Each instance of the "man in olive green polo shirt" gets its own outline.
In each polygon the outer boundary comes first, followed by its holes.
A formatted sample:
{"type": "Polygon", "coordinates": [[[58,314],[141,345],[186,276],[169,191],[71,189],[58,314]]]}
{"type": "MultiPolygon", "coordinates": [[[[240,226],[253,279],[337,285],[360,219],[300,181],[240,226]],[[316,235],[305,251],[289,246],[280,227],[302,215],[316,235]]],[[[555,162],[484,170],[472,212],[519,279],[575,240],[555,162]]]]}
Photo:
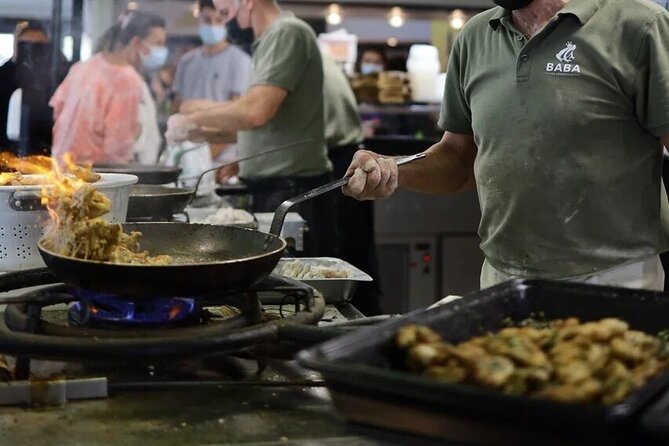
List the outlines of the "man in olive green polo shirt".
{"type": "MultiPolygon", "coordinates": [[[[235,20],[241,29],[252,28],[255,38],[252,62],[253,72],[249,90],[236,100],[225,103],[200,103],[191,114],[169,119],[168,135],[184,134],[183,129],[192,129],[188,138],[204,138],[210,141],[237,139],[240,158],[281,147],[285,149],[239,164],[239,174],[252,192],[252,212],[272,212],[286,199],[332,180],[331,165],[327,155],[324,132],[323,89],[323,73],[321,57],[313,30],[304,22],[288,12],[282,12],[274,0],[214,0],[218,10],[230,22],[235,20]]],[[[305,253],[312,255],[334,255],[337,245],[334,210],[330,196],[306,202],[295,209],[308,221],[310,230],[305,236],[305,253]]]]}
{"type": "Polygon", "coordinates": [[[496,0],[500,6],[473,17],[457,39],[451,55],[440,123],[445,132],[442,141],[428,150],[427,158],[398,170],[394,162],[369,152],[358,152],[348,172],[356,174],[344,192],[364,200],[389,196],[397,186],[441,194],[477,187],[482,211],[480,234],[486,259],[481,276],[483,287],[514,277],[581,280],[592,283],[661,289],[663,274],[657,254],[668,248],[662,224],[667,201],[660,179],[662,144],[669,144],[669,12],[645,0],[496,0]]]}

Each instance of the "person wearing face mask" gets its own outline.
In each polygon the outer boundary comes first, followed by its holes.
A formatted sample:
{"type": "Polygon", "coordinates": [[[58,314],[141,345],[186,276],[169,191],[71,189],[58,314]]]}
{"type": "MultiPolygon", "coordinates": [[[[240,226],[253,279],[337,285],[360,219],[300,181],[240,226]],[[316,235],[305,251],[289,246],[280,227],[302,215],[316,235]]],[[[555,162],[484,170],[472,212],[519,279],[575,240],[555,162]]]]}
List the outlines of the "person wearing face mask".
{"type": "MultiPolygon", "coordinates": [[[[230,44],[227,37],[228,33],[222,14],[216,10],[212,0],[199,0],[198,32],[203,45],[188,52],[179,61],[176,72],[174,85],[175,97],[175,111],[184,103],[187,109],[190,101],[209,101],[224,102],[232,100],[243,94],[248,88],[251,76],[251,57],[236,46],[230,44]]],[[[233,160],[236,156],[236,146],[227,144],[210,144],[212,156],[216,161],[223,162],[233,160]]]]}
{"type": "Polygon", "coordinates": [[[394,160],[368,151],[357,152],[347,172],[354,175],[344,192],[361,200],[388,197],[398,187],[430,193],[445,194],[477,187],[482,215],[479,228],[485,260],[481,274],[481,287],[487,287],[515,277],[564,280],[634,288],[662,290],[664,276],[658,254],[669,248],[666,226],[669,206],[661,180],[662,145],[669,145],[669,11],[645,0],[494,0],[498,6],[472,18],[460,33],[451,52],[439,125],[445,132],[441,141],[426,151],[428,157],[398,169],[394,160]]]}
{"type": "Polygon", "coordinates": [[[167,59],[165,21],[158,15],[143,11],[133,11],[125,15],[105,33],[95,55],[86,61],[75,64],[66,78],[53,95],[50,103],[54,110],[53,146],[52,153],[59,160],[67,152],[72,153],[78,162],[106,163],[129,163],[133,158],[134,143],[142,132],[139,115],[143,95],[149,90],[139,73],[158,69],[164,65],[167,59]]]}
{"type": "MultiPolygon", "coordinates": [[[[215,5],[228,21],[236,21],[240,29],[252,28],[255,36],[251,85],[247,92],[235,100],[212,107],[195,108],[184,115],[175,115],[169,119],[167,137],[174,140],[205,138],[209,140],[225,139],[238,141],[239,158],[281,147],[285,149],[239,164],[239,174],[251,192],[253,212],[272,212],[286,199],[327,182],[332,178],[332,167],[328,158],[325,140],[323,102],[323,72],[322,61],[314,32],[308,24],[288,12],[282,12],[275,0],[214,0],[215,5]]],[[[322,255],[334,255],[338,246],[332,199],[327,196],[300,204],[295,210],[309,223],[309,231],[305,236],[305,254],[322,255]]]]}
{"type": "Polygon", "coordinates": [[[39,22],[23,21],[18,23],[14,34],[15,38],[15,44],[13,57],[0,66],[0,151],[6,150],[17,151],[19,146],[18,141],[13,141],[8,138],[7,131],[8,113],[10,100],[15,91],[21,87],[20,71],[19,66],[23,58],[19,51],[23,43],[40,44],[46,44],[49,40],[45,30],[39,22]]]}
{"type": "Polygon", "coordinates": [[[384,71],[386,62],[385,56],[381,50],[375,49],[367,49],[362,52],[358,62],[358,72],[363,75],[377,74],[384,71]]]}

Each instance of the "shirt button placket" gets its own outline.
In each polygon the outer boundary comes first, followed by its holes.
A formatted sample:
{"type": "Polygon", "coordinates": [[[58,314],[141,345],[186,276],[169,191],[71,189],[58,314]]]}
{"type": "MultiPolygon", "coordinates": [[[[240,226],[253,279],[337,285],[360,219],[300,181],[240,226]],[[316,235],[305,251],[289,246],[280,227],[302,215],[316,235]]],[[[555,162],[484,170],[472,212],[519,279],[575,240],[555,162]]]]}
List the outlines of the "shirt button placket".
{"type": "Polygon", "coordinates": [[[524,49],[521,53],[518,60],[517,67],[517,76],[516,80],[520,82],[521,81],[525,81],[529,80],[530,73],[530,69],[529,56],[526,51],[528,49],[524,49]]]}

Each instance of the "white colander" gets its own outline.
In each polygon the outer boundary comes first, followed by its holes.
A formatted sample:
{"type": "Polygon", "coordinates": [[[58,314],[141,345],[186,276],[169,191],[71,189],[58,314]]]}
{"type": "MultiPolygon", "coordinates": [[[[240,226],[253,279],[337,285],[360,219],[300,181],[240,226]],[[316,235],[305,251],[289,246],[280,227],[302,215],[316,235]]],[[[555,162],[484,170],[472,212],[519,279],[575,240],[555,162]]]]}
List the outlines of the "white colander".
{"type": "MultiPolygon", "coordinates": [[[[43,229],[48,220],[48,214],[46,210],[40,203],[39,197],[41,186],[0,186],[0,272],[15,271],[45,266],[37,247],[38,242],[43,234],[43,229]]],[[[112,202],[111,212],[104,217],[109,221],[121,223],[125,222],[129,197],[132,186],[138,180],[136,176],[124,174],[107,174],[103,173],[100,180],[93,184],[95,188],[105,194],[112,202]]]]}

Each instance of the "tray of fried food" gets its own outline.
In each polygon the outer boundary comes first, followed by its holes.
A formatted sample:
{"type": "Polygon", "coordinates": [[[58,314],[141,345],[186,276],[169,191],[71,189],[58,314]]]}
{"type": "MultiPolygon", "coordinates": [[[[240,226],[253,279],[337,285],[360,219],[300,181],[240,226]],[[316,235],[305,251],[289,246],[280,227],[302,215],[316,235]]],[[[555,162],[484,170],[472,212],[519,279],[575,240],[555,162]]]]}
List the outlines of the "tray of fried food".
{"type": "Polygon", "coordinates": [[[529,321],[520,326],[505,328],[498,332],[476,337],[455,345],[444,342],[438,333],[425,326],[410,324],[399,329],[396,336],[396,344],[406,355],[406,365],[409,370],[444,382],[474,385],[498,390],[509,395],[523,395],[570,403],[599,403],[608,405],[620,402],[631,393],[643,387],[647,381],[668,368],[666,343],[658,338],[637,330],[631,330],[626,322],[614,317],[582,323],[575,317],[540,323],[529,321]]]}

